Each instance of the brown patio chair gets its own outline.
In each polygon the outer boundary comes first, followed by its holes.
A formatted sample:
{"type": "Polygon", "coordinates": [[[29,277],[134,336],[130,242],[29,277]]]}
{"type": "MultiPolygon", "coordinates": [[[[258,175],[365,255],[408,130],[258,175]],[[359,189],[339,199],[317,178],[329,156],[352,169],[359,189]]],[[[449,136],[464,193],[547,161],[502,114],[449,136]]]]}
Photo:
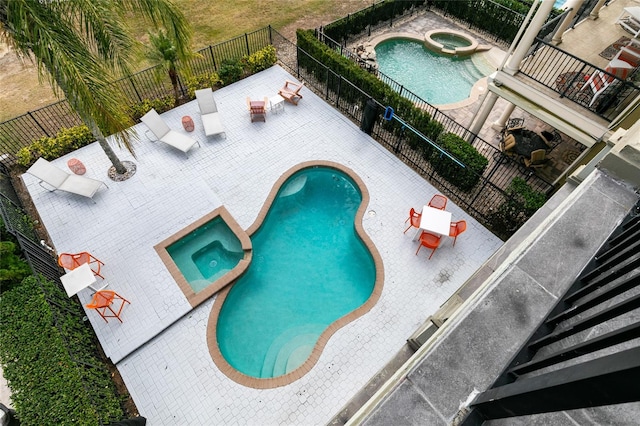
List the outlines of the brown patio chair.
{"type": "Polygon", "coordinates": [[[266,97],[262,100],[251,100],[248,96],[246,99],[248,109],[250,113],[251,122],[257,121],[261,121],[266,122],[266,107],[268,103],[268,98],[266,97]]]}
{"type": "Polygon", "coordinates": [[[284,86],[280,89],[279,94],[281,96],[288,102],[294,104],[292,105],[297,105],[299,100],[303,97],[299,92],[304,85],[304,83],[297,83],[286,79],[284,86]]]}
{"type": "Polygon", "coordinates": [[[529,168],[541,168],[547,163],[546,152],[543,148],[532,152],[530,158],[525,158],[524,161],[525,166],[529,168]]]}

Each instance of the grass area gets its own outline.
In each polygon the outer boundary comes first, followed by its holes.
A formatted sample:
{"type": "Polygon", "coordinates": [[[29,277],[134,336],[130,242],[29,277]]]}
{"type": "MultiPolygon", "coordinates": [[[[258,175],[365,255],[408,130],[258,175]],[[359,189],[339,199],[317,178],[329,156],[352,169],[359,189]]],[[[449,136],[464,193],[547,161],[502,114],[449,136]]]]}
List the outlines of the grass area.
{"type": "MultiPolygon", "coordinates": [[[[295,28],[313,28],[370,5],[372,0],[217,0],[213,2],[206,2],[190,0],[173,0],[183,12],[193,27],[193,49],[197,50],[258,29],[270,25],[294,42],[295,28]]],[[[11,52],[5,55],[0,54],[0,121],[4,121],[57,101],[46,80],[40,84],[34,64],[19,62],[11,52]]],[[[148,28],[142,20],[132,17],[130,23],[135,35],[143,42],[147,40],[148,28]]],[[[136,70],[146,69],[146,63],[141,54],[136,70]]]]}

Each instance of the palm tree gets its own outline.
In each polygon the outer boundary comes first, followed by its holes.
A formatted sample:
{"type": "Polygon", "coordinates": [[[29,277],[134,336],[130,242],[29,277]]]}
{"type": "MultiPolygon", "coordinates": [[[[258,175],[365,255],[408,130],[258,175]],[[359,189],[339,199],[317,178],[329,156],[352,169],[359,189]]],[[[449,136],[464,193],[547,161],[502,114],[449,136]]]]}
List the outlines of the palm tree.
{"type": "Polygon", "coordinates": [[[167,0],[0,0],[0,36],[22,56],[35,59],[40,76],[48,79],[56,94],[63,92],[72,109],[77,112],[96,138],[118,174],[124,174],[128,171],[111,148],[104,135],[115,134],[117,143],[124,146],[133,154],[131,140],[133,136],[126,130],[134,123],[125,111],[128,104],[125,96],[113,82],[116,75],[129,74],[129,62],[137,43],[125,25],[125,13],[138,13],[149,21],[155,27],[163,26],[175,44],[175,48],[180,55],[188,55],[191,34],[185,18],[177,7],[167,0]]]}
{"type": "Polygon", "coordinates": [[[154,69],[158,81],[161,81],[165,74],[168,74],[173,88],[175,101],[175,106],[179,105],[178,71],[184,71],[182,66],[188,59],[194,56],[191,52],[187,52],[187,56],[181,55],[174,42],[165,30],[161,29],[155,34],[149,33],[150,43],[146,56],[152,63],[156,65],[154,69]]]}

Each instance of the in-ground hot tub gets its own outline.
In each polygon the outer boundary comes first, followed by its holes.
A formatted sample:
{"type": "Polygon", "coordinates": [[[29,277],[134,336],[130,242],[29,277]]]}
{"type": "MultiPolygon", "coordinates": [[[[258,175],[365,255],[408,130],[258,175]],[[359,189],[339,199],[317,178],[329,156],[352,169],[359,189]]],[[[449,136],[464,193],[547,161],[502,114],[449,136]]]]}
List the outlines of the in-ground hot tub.
{"type": "Polygon", "coordinates": [[[439,29],[426,32],[425,35],[425,45],[430,49],[436,52],[444,54],[462,56],[471,54],[477,51],[479,46],[478,42],[473,38],[459,31],[444,29],[439,29]]]}
{"type": "Polygon", "coordinates": [[[225,208],[221,206],[192,224],[156,245],[154,248],[193,308],[233,281],[246,270],[251,260],[252,246],[250,238],[225,208]]]}

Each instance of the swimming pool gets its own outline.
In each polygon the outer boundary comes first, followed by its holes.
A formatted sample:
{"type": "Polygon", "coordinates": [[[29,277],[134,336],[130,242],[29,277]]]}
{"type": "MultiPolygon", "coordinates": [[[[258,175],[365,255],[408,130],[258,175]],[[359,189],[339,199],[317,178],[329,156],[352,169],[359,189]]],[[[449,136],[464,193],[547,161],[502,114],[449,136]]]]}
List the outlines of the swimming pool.
{"type": "Polygon", "coordinates": [[[253,250],[252,262],[246,272],[216,299],[208,327],[208,340],[211,354],[217,365],[233,379],[255,387],[273,387],[281,384],[273,379],[283,377],[285,381],[293,381],[312,367],[329,337],[340,327],[369,310],[379,295],[379,290],[373,290],[381,285],[381,265],[373,260],[380,257],[360,227],[365,201],[360,184],[349,174],[333,166],[322,165],[302,168],[288,175],[275,186],[276,192],[263,220],[251,235],[253,250]],[[246,381],[247,377],[261,381],[246,381]]]}
{"type": "Polygon", "coordinates": [[[567,0],[556,0],[554,4],[554,8],[559,9],[564,9],[566,4],[567,0]]]}
{"type": "Polygon", "coordinates": [[[479,61],[474,62],[471,56],[458,57],[438,54],[428,49],[422,41],[395,38],[384,41],[376,45],[375,49],[379,70],[399,83],[412,92],[432,105],[443,105],[459,102],[469,97],[473,86],[476,82],[492,73],[493,69],[487,64],[483,64],[479,61]]]}

